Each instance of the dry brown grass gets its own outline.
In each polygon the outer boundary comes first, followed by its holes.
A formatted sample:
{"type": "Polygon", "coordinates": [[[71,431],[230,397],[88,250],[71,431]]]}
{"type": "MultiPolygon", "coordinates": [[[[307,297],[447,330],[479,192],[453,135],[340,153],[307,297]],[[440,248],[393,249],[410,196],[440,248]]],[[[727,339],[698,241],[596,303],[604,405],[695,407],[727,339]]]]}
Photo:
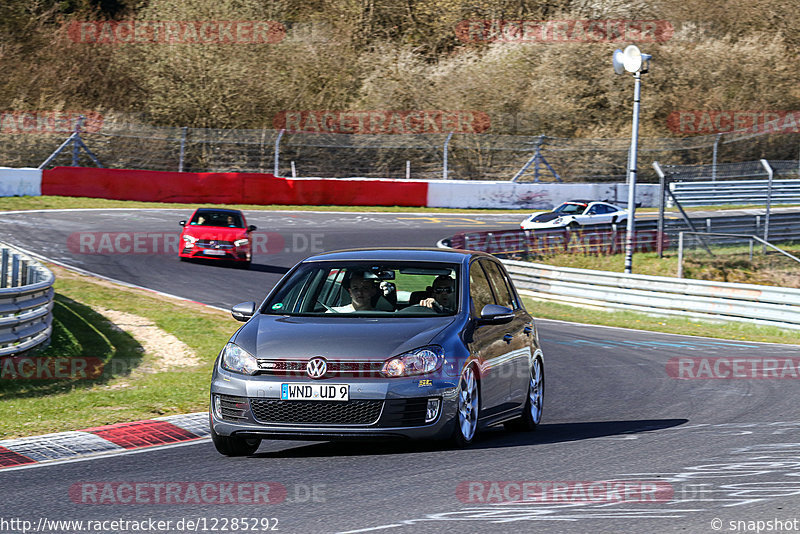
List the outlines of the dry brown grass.
{"type": "MultiPolygon", "coordinates": [[[[677,110],[794,110],[800,103],[800,89],[794,75],[800,65],[800,41],[794,3],[784,0],[738,0],[722,3],[711,0],[584,0],[538,1],[485,0],[477,3],[458,0],[428,0],[400,5],[390,0],[310,2],[306,3],[202,0],[193,3],[170,0],[104,3],[108,12],[95,10],[82,3],[38,3],[35,9],[23,0],[9,0],[0,11],[0,63],[6,75],[0,82],[0,109],[91,109],[106,113],[127,113],[149,123],[196,127],[254,128],[271,127],[273,117],[282,110],[325,109],[464,109],[496,114],[517,113],[526,117],[526,133],[559,136],[620,136],[629,134],[631,80],[611,73],[610,52],[626,43],[475,44],[458,41],[454,28],[459,21],[470,19],[565,19],[612,18],[669,20],[676,30],[669,42],[641,44],[654,58],[652,71],[645,79],[642,136],[669,136],[666,117],[677,110]],[[137,45],[113,46],[71,43],[62,26],[72,20],[113,18],[124,19],[179,20],[276,20],[285,23],[289,33],[280,44],[255,46],[137,45]]],[[[491,133],[504,133],[499,120],[491,133]]]]}

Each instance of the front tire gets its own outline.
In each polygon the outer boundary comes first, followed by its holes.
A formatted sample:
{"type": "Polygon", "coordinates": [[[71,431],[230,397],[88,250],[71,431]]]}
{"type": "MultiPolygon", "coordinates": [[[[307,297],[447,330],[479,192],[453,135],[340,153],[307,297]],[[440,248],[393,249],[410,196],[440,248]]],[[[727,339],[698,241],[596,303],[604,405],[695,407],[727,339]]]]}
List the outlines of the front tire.
{"type": "Polygon", "coordinates": [[[212,426],[211,431],[212,441],[216,449],[220,454],[231,457],[242,456],[249,456],[256,452],[260,445],[262,439],[254,438],[249,439],[230,436],[223,436],[216,433],[212,426]]]}
{"type": "Polygon", "coordinates": [[[459,382],[459,389],[457,409],[457,413],[455,419],[456,423],[452,439],[454,443],[457,447],[464,447],[470,444],[474,439],[477,432],[478,420],[478,416],[480,405],[480,396],[477,378],[473,366],[469,365],[462,372],[459,382]]]}

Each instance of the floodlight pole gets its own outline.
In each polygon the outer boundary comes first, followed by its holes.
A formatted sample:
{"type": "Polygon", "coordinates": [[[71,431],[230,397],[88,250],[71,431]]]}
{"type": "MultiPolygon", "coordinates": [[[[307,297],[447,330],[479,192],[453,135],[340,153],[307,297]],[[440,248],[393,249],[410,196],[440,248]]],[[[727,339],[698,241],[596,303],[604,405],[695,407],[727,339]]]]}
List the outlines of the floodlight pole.
{"type": "Polygon", "coordinates": [[[624,272],[631,275],[632,269],[632,260],[635,238],[634,234],[635,222],[635,193],[637,173],[638,132],[639,126],[639,115],[641,88],[641,69],[634,73],[635,82],[633,112],[631,143],[629,154],[628,169],[628,213],[626,234],[625,251],[624,272]]]}

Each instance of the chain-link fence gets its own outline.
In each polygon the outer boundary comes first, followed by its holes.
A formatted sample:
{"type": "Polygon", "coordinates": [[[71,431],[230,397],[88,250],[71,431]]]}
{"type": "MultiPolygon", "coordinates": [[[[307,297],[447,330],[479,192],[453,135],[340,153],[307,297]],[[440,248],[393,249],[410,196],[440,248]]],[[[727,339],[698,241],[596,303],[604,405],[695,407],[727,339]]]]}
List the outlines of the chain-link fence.
{"type": "Polygon", "coordinates": [[[681,232],[677,245],[678,269],[677,274],[678,278],[721,279],[732,282],[778,285],[786,287],[797,287],[800,282],[800,250],[796,236],[780,235],[771,236],[769,243],[753,233],[745,234],[710,232],[681,232]]]}
{"type": "MultiPolygon", "coordinates": [[[[370,177],[430,179],[494,180],[588,182],[625,182],[629,138],[558,138],[543,136],[476,134],[429,134],[375,135],[284,132],[272,129],[234,130],[147,126],[106,121],[99,130],[80,132],[80,138],[104,167],[205,172],[275,172],[281,176],[320,177],[370,177]]],[[[639,144],[640,162],[657,160],[671,165],[706,165],[718,161],[769,160],[794,160],[800,149],[800,136],[792,133],[731,134],[681,138],[642,138],[639,144]]],[[[67,137],[69,133],[29,134],[0,132],[0,166],[39,167],[67,137]]],[[[84,150],[74,151],[70,144],[46,166],[68,165],[93,166],[94,162],[84,150]]],[[[643,182],[658,182],[654,169],[640,163],[638,179],[643,182]]]]}

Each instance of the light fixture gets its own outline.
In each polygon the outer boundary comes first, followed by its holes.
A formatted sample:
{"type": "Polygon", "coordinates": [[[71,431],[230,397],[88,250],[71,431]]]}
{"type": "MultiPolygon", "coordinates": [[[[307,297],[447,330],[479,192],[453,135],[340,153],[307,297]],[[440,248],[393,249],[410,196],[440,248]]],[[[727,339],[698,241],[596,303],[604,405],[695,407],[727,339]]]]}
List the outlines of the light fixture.
{"type": "Polygon", "coordinates": [[[616,74],[622,74],[626,71],[633,74],[635,82],[631,144],[629,152],[628,165],[628,211],[625,250],[625,263],[624,272],[629,275],[632,271],[632,258],[634,246],[635,210],[635,194],[637,165],[639,114],[641,87],[641,75],[648,72],[651,55],[643,54],[637,46],[629,45],[624,51],[618,49],[613,53],[612,62],[616,74]]]}
{"type": "Polygon", "coordinates": [[[614,69],[617,74],[623,74],[625,71],[623,60],[623,51],[619,49],[614,51],[612,60],[614,69]]]}

